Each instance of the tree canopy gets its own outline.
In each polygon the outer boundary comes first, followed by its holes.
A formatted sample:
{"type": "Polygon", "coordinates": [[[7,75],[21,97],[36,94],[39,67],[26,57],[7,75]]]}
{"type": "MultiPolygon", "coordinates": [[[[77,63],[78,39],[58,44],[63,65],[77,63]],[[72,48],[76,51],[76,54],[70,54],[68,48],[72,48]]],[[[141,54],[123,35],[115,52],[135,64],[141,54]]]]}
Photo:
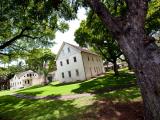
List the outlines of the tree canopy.
{"type": "Polygon", "coordinates": [[[120,49],[116,40],[115,39],[107,29],[108,28],[104,28],[104,24],[101,21],[97,16],[95,13],[94,16],[92,11],[91,10],[88,16],[86,21],[82,21],[80,27],[75,33],[75,41],[80,44],[80,46],[86,47],[89,46],[93,47],[94,49],[95,50],[101,54],[106,62],[110,62],[113,63],[114,67],[115,74],[118,75],[117,65],[116,63],[118,58],[122,55],[122,51],[120,49]]]}
{"type": "Polygon", "coordinates": [[[75,18],[75,13],[74,15],[73,9],[69,3],[70,2],[65,1],[61,2],[61,7],[58,8],[59,0],[53,1],[55,0],[49,0],[45,1],[39,0],[21,0],[19,1],[15,0],[2,0],[0,4],[1,4],[0,11],[0,23],[2,27],[0,27],[0,52],[1,54],[10,53],[13,51],[20,50],[29,50],[33,48],[48,47],[52,45],[53,45],[54,41],[53,40],[55,36],[55,32],[58,30],[63,32],[68,29],[68,25],[65,23],[65,19],[70,19],[75,18]]]}
{"type": "Polygon", "coordinates": [[[51,72],[55,70],[56,70],[56,66],[55,59],[56,55],[52,53],[50,49],[34,49],[30,51],[24,54],[26,54],[25,60],[26,64],[28,67],[28,69],[30,69],[39,73],[40,74],[44,75],[44,79],[46,80],[46,78],[49,72],[51,72]]]}

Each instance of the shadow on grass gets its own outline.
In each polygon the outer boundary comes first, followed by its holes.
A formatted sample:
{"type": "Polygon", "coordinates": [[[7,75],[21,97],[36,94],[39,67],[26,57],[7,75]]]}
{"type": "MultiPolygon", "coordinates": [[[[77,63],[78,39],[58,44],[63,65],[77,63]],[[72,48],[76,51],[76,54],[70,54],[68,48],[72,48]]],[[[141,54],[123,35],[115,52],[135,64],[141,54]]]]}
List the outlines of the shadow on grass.
{"type": "Polygon", "coordinates": [[[101,94],[96,94],[96,96],[95,96],[97,100],[101,99],[105,99],[113,101],[122,102],[138,101],[139,101],[143,100],[141,99],[141,95],[140,91],[138,87],[131,87],[129,88],[120,90],[116,90],[114,91],[108,92],[101,94]]]}
{"type": "Polygon", "coordinates": [[[73,100],[69,100],[65,101],[59,100],[52,101],[46,100],[37,100],[19,99],[14,97],[8,96],[4,96],[0,97],[0,115],[2,119],[4,118],[7,120],[31,120],[29,119],[36,120],[76,120],[79,113],[83,111],[83,107],[81,108],[77,108],[73,102],[74,102],[73,100]]]}
{"type": "Polygon", "coordinates": [[[45,87],[45,85],[37,85],[33,86],[26,88],[21,89],[16,91],[16,92],[20,92],[25,90],[29,90],[42,87],[45,87]]]}
{"type": "Polygon", "coordinates": [[[143,103],[138,101],[139,102],[127,102],[129,103],[123,102],[113,103],[112,101],[106,100],[102,100],[94,102],[94,104],[88,107],[82,117],[82,120],[144,120],[144,114],[143,103]]]}
{"type": "Polygon", "coordinates": [[[33,96],[37,96],[39,94],[43,93],[43,91],[33,91],[35,92],[31,91],[22,91],[18,92],[15,93],[19,94],[23,94],[33,96]]]}
{"type": "Polygon", "coordinates": [[[136,86],[136,80],[134,74],[127,73],[123,72],[122,71],[118,77],[117,77],[110,73],[111,74],[106,74],[106,76],[102,77],[96,79],[83,82],[79,84],[81,86],[77,89],[72,90],[72,92],[77,93],[84,93],[84,92],[97,94],[97,93],[99,94],[112,91],[117,90],[119,90],[127,88],[134,86],[136,86]]]}

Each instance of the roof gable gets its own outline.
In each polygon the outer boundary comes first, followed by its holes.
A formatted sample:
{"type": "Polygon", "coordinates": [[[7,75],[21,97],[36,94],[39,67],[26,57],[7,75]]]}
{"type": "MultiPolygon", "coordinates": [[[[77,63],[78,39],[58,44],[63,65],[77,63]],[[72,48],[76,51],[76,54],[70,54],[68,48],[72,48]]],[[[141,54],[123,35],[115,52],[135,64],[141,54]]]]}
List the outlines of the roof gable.
{"type": "Polygon", "coordinates": [[[56,59],[57,61],[58,58],[63,56],[64,54],[64,57],[72,54],[75,52],[81,53],[79,52],[82,52],[78,49],[74,47],[72,47],[74,46],[68,43],[64,42],[63,43],[60,48],[57,54],[56,59]],[[71,53],[70,54],[66,53],[68,52],[67,48],[69,48],[71,53]]]}
{"type": "Polygon", "coordinates": [[[80,48],[82,47],[77,46],[64,42],[63,42],[57,54],[56,59],[57,60],[60,55],[60,54],[62,51],[65,45],[68,45],[72,47],[80,52],[83,52],[95,55],[100,56],[95,53],[86,49],[80,48]]]}
{"type": "Polygon", "coordinates": [[[35,73],[31,70],[29,70],[27,71],[16,74],[15,74],[14,78],[16,76],[18,78],[19,78],[29,73],[35,73]]]}

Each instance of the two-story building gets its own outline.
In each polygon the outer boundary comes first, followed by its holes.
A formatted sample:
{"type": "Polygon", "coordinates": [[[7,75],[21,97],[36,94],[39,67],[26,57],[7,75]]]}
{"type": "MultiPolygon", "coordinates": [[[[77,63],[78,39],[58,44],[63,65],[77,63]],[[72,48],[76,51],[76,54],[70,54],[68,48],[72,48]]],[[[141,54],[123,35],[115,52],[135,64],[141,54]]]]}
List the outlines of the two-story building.
{"type": "Polygon", "coordinates": [[[64,41],[57,55],[56,60],[57,69],[56,74],[56,79],[60,81],[61,82],[73,82],[79,80],[84,80],[92,78],[104,73],[104,70],[102,58],[100,55],[98,55],[95,53],[85,49],[80,48],[82,47],[75,46],[65,42],[64,41]]]}
{"type": "Polygon", "coordinates": [[[31,70],[30,70],[17,74],[13,75],[15,76],[10,80],[10,89],[17,89],[29,87],[29,86],[42,84],[44,82],[43,79],[39,79],[39,75],[31,70]]]}

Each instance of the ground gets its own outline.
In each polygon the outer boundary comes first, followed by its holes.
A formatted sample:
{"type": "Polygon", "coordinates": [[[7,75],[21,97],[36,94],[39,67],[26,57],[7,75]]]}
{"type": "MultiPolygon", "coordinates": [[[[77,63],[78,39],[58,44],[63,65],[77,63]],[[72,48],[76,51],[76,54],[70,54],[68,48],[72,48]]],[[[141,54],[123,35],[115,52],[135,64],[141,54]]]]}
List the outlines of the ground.
{"type": "Polygon", "coordinates": [[[115,77],[111,72],[102,77],[95,79],[81,82],[77,83],[67,84],[61,84],[56,82],[45,86],[36,86],[29,88],[21,90],[15,91],[8,91],[0,92],[0,119],[5,120],[64,120],[143,120],[143,106],[138,87],[136,85],[134,74],[130,73],[126,70],[122,70],[120,77],[115,77]],[[50,97],[57,96],[65,96],[88,93],[93,95],[89,96],[85,96],[72,99],[61,99],[57,100],[49,99],[38,99],[34,100],[17,98],[9,94],[13,93],[13,92],[17,94],[21,94],[40,97],[46,96],[50,97]]]}

